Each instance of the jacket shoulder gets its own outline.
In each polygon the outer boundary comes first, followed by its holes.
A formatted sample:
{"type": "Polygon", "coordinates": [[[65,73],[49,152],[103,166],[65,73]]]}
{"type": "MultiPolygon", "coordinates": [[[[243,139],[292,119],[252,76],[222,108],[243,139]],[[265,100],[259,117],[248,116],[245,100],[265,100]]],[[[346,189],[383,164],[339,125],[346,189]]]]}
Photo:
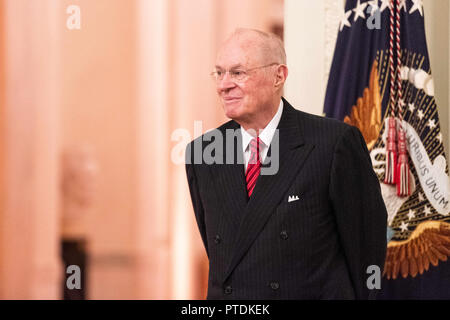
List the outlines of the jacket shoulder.
{"type": "MultiPolygon", "coordinates": [[[[235,134],[235,130],[239,129],[240,127],[235,121],[231,120],[216,128],[208,131],[203,134],[195,139],[189,142],[186,147],[186,153],[185,159],[187,164],[194,163],[194,156],[195,152],[201,154],[205,147],[215,141],[217,137],[224,139],[227,135],[228,130],[231,130],[233,135],[235,134]]],[[[197,154],[197,158],[199,155],[197,154]]]]}
{"type": "Polygon", "coordinates": [[[224,123],[218,127],[207,132],[206,132],[189,143],[188,146],[191,144],[198,143],[206,141],[211,141],[212,137],[220,132],[221,134],[225,134],[228,129],[234,130],[239,129],[239,126],[235,121],[231,120],[225,123],[224,123]]]}
{"type": "Polygon", "coordinates": [[[350,130],[352,126],[344,122],[339,120],[316,115],[305,112],[304,111],[296,110],[296,113],[305,138],[305,139],[316,142],[322,142],[327,141],[336,143],[339,138],[348,130],[350,130]]]}

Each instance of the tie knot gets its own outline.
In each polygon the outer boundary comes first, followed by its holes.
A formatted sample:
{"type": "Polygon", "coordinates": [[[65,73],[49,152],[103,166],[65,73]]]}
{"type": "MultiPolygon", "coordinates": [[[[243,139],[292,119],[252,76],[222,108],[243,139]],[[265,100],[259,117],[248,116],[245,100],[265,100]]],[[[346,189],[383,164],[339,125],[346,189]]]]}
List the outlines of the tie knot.
{"type": "Polygon", "coordinates": [[[250,156],[249,163],[251,164],[255,164],[259,161],[260,141],[259,137],[257,138],[255,138],[250,141],[250,156]]]}
{"type": "Polygon", "coordinates": [[[260,138],[258,136],[257,138],[253,138],[250,142],[250,150],[252,154],[257,153],[259,153],[260,142],[260,138]]]}

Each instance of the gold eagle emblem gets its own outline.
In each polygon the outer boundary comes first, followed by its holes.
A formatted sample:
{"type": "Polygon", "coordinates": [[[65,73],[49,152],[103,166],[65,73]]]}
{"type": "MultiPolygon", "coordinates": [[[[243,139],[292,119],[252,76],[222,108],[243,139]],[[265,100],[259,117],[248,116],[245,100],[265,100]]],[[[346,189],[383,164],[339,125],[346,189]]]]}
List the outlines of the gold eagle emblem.
{"type": "Polygon", "coordinates": [[[380,89],[378,71],[378,62],[375,60],[372,66],[369,83],[369,87],[364,89],[363,96],[357,99],[357,103],[352,107],[350,115],[345,117],[344,122],[359,128],[364,138],[369,150],[371,149],[377,140],[382,126],[381,119],[381,108],[382,101],[380,93],[380,89]]]}
{"type": "MultiPolygon", "coordinates": [[[[400,276],[406,278],[409,276],[414,277],[429,270],[430,265],[437,266],[440,261],[446,261],[450,255],[450,225],[447,221],[431,220],[419,222],[406,240],[400,241],[390,241],[387,248],[386,259],[383,274],[387,279],[396,279],[400,276]]],[[[379,69],[379,62],[375,60],[372,67],[369,80],[369,86],[363,90],[363,96],[358,98],[356,104],[352,108],[349,116],[345,117],[344,122],[357,127],[361,132],[369,150],[376,149],[384,149],[384,145],[382,137],[383,129],[384,128],[381,114],[382,110],[382,96],[380,88],[380,71],[384,82],[388,81],[386,74],[386,67],[389,63],[383,62],[383,68],[379,69]]],[[[395,214],[401,211],[405,212],[413,202],[403,203],[395,214]]],[[[417,181],[416,173],[414,173],[415,179],[417,181]]],[[[379,179],[383,178],[378,174],[379,179]]]]}

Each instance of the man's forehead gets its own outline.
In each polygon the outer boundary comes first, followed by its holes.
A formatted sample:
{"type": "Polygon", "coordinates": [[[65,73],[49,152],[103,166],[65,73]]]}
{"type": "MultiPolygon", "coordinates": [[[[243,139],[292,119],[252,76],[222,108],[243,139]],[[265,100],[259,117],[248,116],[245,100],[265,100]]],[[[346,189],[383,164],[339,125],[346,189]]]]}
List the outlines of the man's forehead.
{"type": "Polygon", "coordinates": [[[217,56],[216,63],[216,67],[225,67],[229,68],[244,67],[251,65],[257,62],[260,58],[260,54],[259,50],[255,46],[248,43],[244,43],[241,41],[227,41],[222,47],[219,51],[217,56]]]}

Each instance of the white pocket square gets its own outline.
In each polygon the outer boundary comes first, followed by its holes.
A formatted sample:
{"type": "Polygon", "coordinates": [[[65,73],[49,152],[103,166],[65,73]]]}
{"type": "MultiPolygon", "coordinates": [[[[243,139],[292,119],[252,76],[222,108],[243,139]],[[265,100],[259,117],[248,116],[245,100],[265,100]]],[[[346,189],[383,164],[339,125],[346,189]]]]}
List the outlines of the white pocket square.
{"type": "Polygon", "coordinates": [[[291,202],[299,200],[299,196],[297,195],[292,195],[288,197],[288,202],[291,202]]]}

